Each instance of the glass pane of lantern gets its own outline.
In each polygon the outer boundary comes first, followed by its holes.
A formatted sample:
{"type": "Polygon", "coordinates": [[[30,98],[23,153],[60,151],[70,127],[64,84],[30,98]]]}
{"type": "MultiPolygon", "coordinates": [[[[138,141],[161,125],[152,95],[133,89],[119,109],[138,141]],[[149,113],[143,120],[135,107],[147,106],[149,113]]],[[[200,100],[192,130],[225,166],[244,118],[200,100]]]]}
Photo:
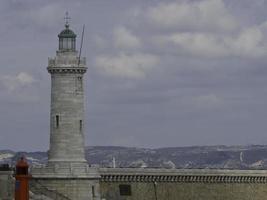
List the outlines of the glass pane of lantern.
{"type": "Polygon", "coordinates": [[[63,47],[62,43],[62,39],[60,39],[59,42],[59,49],[62,49],[62,45],[63,47]]]}
{"type": "Polygon", "coordinates": [[[63,41],[63,49],[67,49],[67,38],[64,38],[63,41]]]}
{"type": "Polygon", "coordinates": [[[75,39],[73,37],[72,42],[72,49],[75,50],[75,39]]]}
{"type": "Polygon", "coordinates": [[[71,49],[71,38],[68,38],[68,49],[71,49]]]}

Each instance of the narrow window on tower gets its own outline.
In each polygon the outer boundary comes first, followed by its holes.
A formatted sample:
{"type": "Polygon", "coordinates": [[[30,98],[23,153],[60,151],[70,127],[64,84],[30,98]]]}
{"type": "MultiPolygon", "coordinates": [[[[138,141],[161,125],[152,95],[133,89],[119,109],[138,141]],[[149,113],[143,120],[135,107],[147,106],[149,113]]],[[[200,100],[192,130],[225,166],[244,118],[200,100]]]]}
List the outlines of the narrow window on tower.
{"type": "Polygon", "coordinates": [[[95,188],[96,187],[92,186],[92,197],[96,197],[95,192],[95,188]]]}
{"type": "Polygon", "coordinates": [[[56,128],[60,127],[59,126],[59,115],[56,115],[56,128]]]}
{"type": "Polygon", "coordinates": [[[82,91],[83,87],[82,89],[83,82],[82,84],[82,78],[83,77],[79,76],[77,78],[77,89],[78,91],[82,91]]]}
{"type": "Polygon", "coordinates": [[[82,131],[83,125],[82,120],[79,120],[79,125],[80,133],[82,131]]]}

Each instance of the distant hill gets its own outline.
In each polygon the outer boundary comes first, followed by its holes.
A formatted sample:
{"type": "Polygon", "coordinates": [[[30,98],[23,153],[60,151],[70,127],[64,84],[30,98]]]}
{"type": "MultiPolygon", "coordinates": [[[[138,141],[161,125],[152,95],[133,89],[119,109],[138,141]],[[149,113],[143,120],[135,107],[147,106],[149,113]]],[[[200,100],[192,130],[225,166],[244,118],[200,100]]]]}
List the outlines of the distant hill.
{"type": "MultiPolygon", "coordinates": [[[[181,147],[173,147],[153,149],[145,148],[122,147],[110,146],[100,146],[86,147],[86,157],[90,165],[105,167],[112,167],[113,157],[117,167],[142,167],[165,168],[203,168],[238,169],[267,169],[267,146],[263,145],[251,145],[249,146],[203,146],[181,147]]],[[[14,165],[16,161],[21,155],[25,155],[30,163],[33,165],[44,165],[47,161],[47,152],[16,152],[9,150],[0,150],[0,164],[6,163],[14,165]]]]}

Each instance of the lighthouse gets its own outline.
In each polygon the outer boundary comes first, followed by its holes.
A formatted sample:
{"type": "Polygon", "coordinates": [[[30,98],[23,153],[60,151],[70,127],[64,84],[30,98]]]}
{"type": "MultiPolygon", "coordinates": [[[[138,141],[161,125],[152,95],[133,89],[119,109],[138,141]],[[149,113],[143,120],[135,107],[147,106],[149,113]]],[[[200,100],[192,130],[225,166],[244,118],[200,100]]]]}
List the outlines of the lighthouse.
{"type": "Polygon", "coordinates": [[[64,30],[61,31],[58,36],[59,43],[55,58],[49,58],[47,70],[51,75],[51,96],[50,119],[50,145],[48,157],[48,164],[50,165],[61,164],[59,165],[66,164],[67,165],[72,163],[77,164],[86,164],[84,148],[84,75],[87,69],[85,65],[85,58],[80,58],[76,49],[76,35],[70,28],[68,21],[66,21],[64,30]]]}
{"type": "Polygon", "coordinates": [[[84,133],[84,82],[84,75],[87,70],[85,57],[80,57],[81,53],[76,50],[76,34],[71,30],[68,19],[68,15],[65,16],[66,21],[64,29],[58,34],[58,49],[54,58],[49,58],[47,69],[51,76],[51,94],[50,117],[50,144],[48,154],[48,161],[45,167],[36,167],[32,169],[31,190],[37,194],[41,193],[52,199],[56,198],[79,200],[100,200],[99,191],[99,182],[100,176],[96,168],[89,167],[85,158],[84,133]]]}

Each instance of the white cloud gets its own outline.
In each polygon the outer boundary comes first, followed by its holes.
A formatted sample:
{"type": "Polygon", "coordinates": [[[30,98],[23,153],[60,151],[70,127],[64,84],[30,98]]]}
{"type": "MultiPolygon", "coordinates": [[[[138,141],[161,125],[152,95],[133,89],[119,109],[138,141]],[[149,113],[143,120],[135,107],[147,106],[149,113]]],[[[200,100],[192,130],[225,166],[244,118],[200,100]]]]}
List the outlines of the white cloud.
{"type": "Polygon", "coordinates": [[[106,40],[102,37],[98,35],[94,35],[93,37],[92,35],[92,42],[96,48],[100,49],[104,49],[107,48],[108,44],[106,40]]]}
{"type": "Polygon", "coordinates": [[[156,56],[149,54],[135,54],[127,55],[123,53],[121,53],[117,56],[100,56],[96,58],[96,65],[99,70],[104,73],[108,75],[123,77],[130,78],[144,78],[149,71],[158,64],[159,60],[156,56]]]}
{"type": "MultiPolygon", "coordinates": [[[[152,28],[153,32],[149,35],[147,39],[143,39],[144,42],[152,42],[153,47],[155,50],[174,53],[183,56],[187,54],[191,56],[195,56],[207,58],[232,57],[253,58],[264,57],[267,53],[267,39],[265,36],[267,33],[267,22],[257,25],[246,25],[231,13],[229,8],[225,4],[223,0],[208,0],[186,1],[162,2],[146,9],[141,17],[145,17],[150,23],[153,26],[159,28],[156,30],[152,28]]],[[[144,25],[143,21],[140,19],[141,23],[144,25]]]]}
{"type": "Polygon", "coordinates": [[[140,39],[127,29],[124,27],[117,27],[114,31],[114,45],[119,48],[137,48],[141,47],[141,43],[140,39]]]}
{"type": "Polygon", "coordinates": [[[169,44],[177,46],[177,49],[184,51],[193,55],[196,56],[214,57],[221,56],[225,55],[227,53],[225,48],[221,43],[220,38],[216,37],[216,36],[211,34],[195,33],[178,33],[167,36],[163,36],[155,39],[159,42],[160,40],[162,44],[169,44]]]}
{"type": "Polygon", "coordinates": [[[181,29],[198,30],[206,31],[209,30],[231,31],[236,28],[237,24],[233,16],[229,13],[224,4],[223,0],[201,0],[203,1],[191,2],[179,2],[165,3],[161,3],[154,7],[150,8],[147,12],[147,17],[150,22],[160,27],[181,29]]]}
{"type": "Polygon", "coordinates": [[[236,34],[231,35],[225,34],[227,35],[213,33],[191,32],[179,32],[167,35],[155,36],[153,40],[156,45],[160,48],[164,47],[171,48],[175,47],[175,51],[179,53],[182,51],[194,56],[200,56],[204,57],[213,58],[229,56],[235,56],[251,58],[265,56],[267,52],[267,48],[261,26],[249,27],[243,30],[236,34]]]}
{"type": "Polygon", "coordinates": [[[267,48],[264,39],[263,33],[259,26],[257,27],[250,27],[241,32],[236,38],[225,38],[224,40],[225,44],[229,47],[228,51],[232,52],[232,54],[240,56],[246,56],[255,57],[264,56],[266,53],[267,48]]]}
{"type": "Polygon", "coordinates": [[[29,74],[25,72],[20,72],[20,73],[14,76],[8,75],[1,76],[0,79],[1,84],[5,86],[5,88],[7,88],[9,92],[11,92],[21,87],[28,86],[32,84],[35,81],[33,77],[29,74]]]}

